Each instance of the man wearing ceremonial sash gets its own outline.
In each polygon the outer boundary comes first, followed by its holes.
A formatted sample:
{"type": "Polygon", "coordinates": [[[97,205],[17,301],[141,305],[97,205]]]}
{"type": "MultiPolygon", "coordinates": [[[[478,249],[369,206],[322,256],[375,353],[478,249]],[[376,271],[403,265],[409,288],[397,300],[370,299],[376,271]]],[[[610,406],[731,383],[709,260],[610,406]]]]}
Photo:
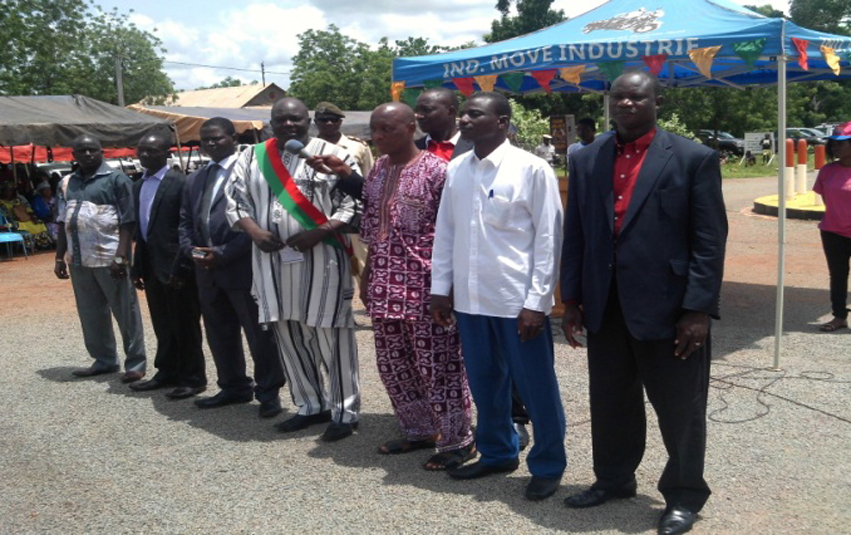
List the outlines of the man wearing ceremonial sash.
{"type": "Polygon", "coordinates": [[[357,163],[343,148],[308,136],[309,118],[307,107],[298,99],[286,98],[275,103],[271,115],[271,126],[275,137],[243,152],[229,177],[225,192],[228,198],[227,218],[231,224],[249,234],[254,244],[252,252],[253,292],[259,304],[259,322],[275,330],[291,392],[298,414],[276,426],[282,432],[296,431],[318,423],[331,422],[321,438],[328,442],[348,437],[357,426],[360,401],[357,350],[352,312],[353,285],[350,260],[351,247],[349,239],[338,231],[353,220],[358,210],[357,201],[337,188],[338,176],[312,168],[297,156],[282,150],[287,141],[299,140],[310,154],[335,154],[359,174],[357,163]]]}

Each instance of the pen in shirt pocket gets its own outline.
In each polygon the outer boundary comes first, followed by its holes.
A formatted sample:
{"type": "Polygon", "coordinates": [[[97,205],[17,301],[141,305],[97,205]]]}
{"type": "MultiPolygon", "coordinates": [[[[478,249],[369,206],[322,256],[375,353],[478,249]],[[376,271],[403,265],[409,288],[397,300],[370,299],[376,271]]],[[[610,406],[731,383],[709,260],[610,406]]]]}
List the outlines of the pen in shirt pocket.
{"type": "Polygon", "coordinates": [[[494,191],[492,188],[489,192],[488,197],[490,199],[492,199],[494,196],[494,191]]]}

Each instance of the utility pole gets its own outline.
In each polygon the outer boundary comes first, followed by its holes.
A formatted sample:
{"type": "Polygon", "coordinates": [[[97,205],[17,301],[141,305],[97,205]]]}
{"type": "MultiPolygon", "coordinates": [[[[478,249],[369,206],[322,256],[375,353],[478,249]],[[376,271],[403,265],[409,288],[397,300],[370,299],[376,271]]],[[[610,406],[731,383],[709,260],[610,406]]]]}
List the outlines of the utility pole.
{"type": "Polygon", "coordinates": [[[264,62],[261,62],[261,73],[262,85],[265,86],[265,71],[264,62]]]}
{"type": "Polygon", "coordinates": [[[122,72],[121,56],[117,55],[115,57],[115,75],[116,81],[118,102],[118,106],[123,107],[125,106],[122,72]]]}

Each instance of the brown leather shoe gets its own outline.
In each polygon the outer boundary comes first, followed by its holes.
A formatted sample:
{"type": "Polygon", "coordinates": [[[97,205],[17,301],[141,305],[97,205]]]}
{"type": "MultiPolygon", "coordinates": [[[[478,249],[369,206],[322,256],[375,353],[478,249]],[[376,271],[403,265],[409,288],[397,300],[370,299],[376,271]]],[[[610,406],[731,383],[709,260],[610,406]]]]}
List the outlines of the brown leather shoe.
{"type": "Polygon", "coordinates": [[[194,396],[205,391],[207,386],[189,387],[191,386],[179,386],[170,392],[166,393],[166,397],[175,400],[186,399],[194,396]]]}
{"type": "Polygon", "coordinates": [[[145,373],[136,371],[129,371],[123,374],[121,378],[121,382],[126,384],[129,383],[133,383],[140,380],[144,377],[145,373]]]}

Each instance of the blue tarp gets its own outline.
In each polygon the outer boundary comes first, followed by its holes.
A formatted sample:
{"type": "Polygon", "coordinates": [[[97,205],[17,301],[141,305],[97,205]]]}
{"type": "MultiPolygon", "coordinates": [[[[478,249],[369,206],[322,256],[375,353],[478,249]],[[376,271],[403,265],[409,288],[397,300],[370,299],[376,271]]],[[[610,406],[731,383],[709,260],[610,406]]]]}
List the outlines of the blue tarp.
{"type": "MultiPolygon", "coordinates": [[[[579,86],[585,90],[600,91],[607,89],[609,80],[600,67],[601,62],[623,62],[624,70],[648,67],[642,57],[663,54],[668,56],[659,76],[667,86],[735,86],[777,83],[777,55],[788,55],[787,76],[789,82],[834,79],[838,78],[828,66],[819,47],[832,47],[841,59],[840,78],[851,78],[851,38],[804,29],[787,20],[765,17],[727,0],[612,0],[575,18],[523,36],[475,48],[428,56],[398,58],[393,61],[393,81],[406,83],[406,87],[421,87],[427,82],[436,83],[442,80],[445,87],[456,88],[451,79],[457,78],[520,72],[526,73],[519,92],[530,93],[543,91],[537,81],[527,74],[532,71],[586,65],[579,86]],[[689,56],[690,50],[721,45],[712,66],[710,79],[702,75],[689,56]],[[752,69],[734,50],[734,45],[765,38],[764,47],[752,69]],[[802,69],[797,62],[799,56],[792,37],[808,41],[809,70],[802,69]]],[[[556,77],[550,84],[557,91],[576,91],[578,87],[556,77]]],[[[501,76],[495,87],[507,91],[511,90],[501,76]]]]}

